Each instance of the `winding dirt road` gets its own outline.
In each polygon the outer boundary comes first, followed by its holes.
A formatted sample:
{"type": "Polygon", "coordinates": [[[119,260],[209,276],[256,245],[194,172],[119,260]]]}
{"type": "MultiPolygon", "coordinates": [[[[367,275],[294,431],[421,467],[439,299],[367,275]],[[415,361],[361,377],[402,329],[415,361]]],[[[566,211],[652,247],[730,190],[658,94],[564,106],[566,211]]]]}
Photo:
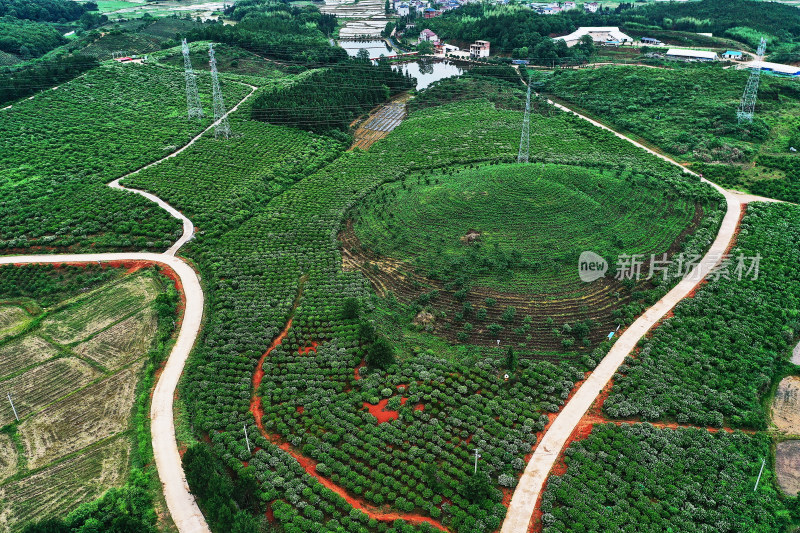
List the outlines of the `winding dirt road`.
{"type": "MultiPolygon", "coordinates": [[[[659,301],[647,310],[630,326],[623,332],[607,354],[560,412],[537,446],[520,479],[509,506],[508,512],[501,529],[501,533],[527,533],[532,515],[546,480],[559,454],[578,423],[640,339],[679,302],[691,293],[701,280],[718,264],[734,238],[741,211],[741,204],[753,199],[744,195],[738,195],[702,178],[725,197],[727,209],[717,236],[707,253],[692,271],[659,301]]],[[[695,176],[699,176],[676,161],[645,146],[608,127],[565,106],[548,100],[549,103],[562,110],[571,113],[660,158],[695,176]]]]}
{"type": "MultiPolygon", "coordinates": [[[[162,158],[144,166],[109,183],[110,187],[131,193],[141,195],[155,203],[182,222],[183,230],[181,237],[164,253],[110,253],[27,255],[0,257],[0,264],[36,264],[143,261],[164,265],[174,271],[181,283],[185,300],[185,310],[176,342],[171,351],[153,392],[150,414],[151,420],[151,435],[154,457],[167,506],[177,529],[182,533],[210,533],[208,526],[194,498],[191,494],[183,471],[175,434],[173,411],[173,400],[182,371],[199,333],[204,310],[204,297],[199,278],[194,270],[184,261],[174,254],[194,236],[194,226],[190,220],[176,209],[151,193],[121,186],[121,180],[178,155],[217,125],[215,121],[179,149],[162,158]]],[[[227,112],[226,116],[236,111],[240,105],[254,94],[257,87],[244,83],[251,91],[227,112]]]]}

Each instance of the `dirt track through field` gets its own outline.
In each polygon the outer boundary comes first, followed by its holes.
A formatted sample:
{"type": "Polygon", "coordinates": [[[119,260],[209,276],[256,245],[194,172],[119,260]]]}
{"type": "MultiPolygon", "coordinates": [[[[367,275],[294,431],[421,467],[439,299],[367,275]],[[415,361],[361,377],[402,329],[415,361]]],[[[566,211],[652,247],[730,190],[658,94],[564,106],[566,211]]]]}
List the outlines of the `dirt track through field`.
{"type": "MultiPolygon", "coordinates": [[[[185,310],[178,336],[153,392],[151,407],[151,435],[154,457],[167,506],[177,529],[182,533],[200,533],[211,532],[188,486],[182,466],[175,434],[173,411],[173,400],[180,376],[198,335],[203,315],[204,296],[198,275],[186,262],[175,256],[176,252],[194,236],[194,226],[191,221],[177,210],[153,194],[119,185],[120,180],[178,155],[215,127],[215,121],[182,147],[166,156],[109,183],[110,187],[141,195],[157,204],[183,223],[183,234],[167,251],[160,254],[152,253],[108,253],[29,255],[0,257],[0,264],[55,264],[99,262],[122,262],[141,261],[165,266],[173,272],[182,286],[185,310]]],[[[236,111],[240,105],[254,94],[256,87],[244,83],[251,91],[228,112],[226,116],[236,111]]]]}
{"type": "MultiPolygon", "coordinates": [[[[741,211],[741,201],[738,196],[706,180],[701,180],[718,190],[726,198],[727,210],[716,238],[698,265],[664,297],[646,311],[622,333],[611,349],[563,408],[538,444],[519,481],[501,529],[501,533],[521,533],[527,531],[536,506],[548,476],[565,444],[587,411],[639,340],[679,302],[690,294],[704,277],[716,266],[734,238],[741,211]]],[[[608,127],[565,106],[548,100],[550,104],[563,111],[573,114],[597,127],[604,129],[657,157],[681,168],[686,172],[699,177],[676,161],[645,146],[608,127]]]]}

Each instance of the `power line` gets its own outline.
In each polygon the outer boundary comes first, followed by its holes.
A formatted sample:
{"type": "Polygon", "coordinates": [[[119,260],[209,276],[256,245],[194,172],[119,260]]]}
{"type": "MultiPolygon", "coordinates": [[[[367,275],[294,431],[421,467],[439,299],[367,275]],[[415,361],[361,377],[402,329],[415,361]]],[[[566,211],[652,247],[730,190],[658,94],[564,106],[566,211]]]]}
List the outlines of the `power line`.
{"type": "Polygon", "coordinates": [[[193,70],[189,54],[189,47],[185,38],[182,41],[182,52],[184,61],[184,65],[186,85],[187,109],[188,117],[190,119],[203,117],[203,112],[201,103],[199,98],[196,79],[196,76],[193,70]]]}
{"type": "Polygon", "coordinates": [[[748,123],[752,123],[762,68],[762,64],[766,46],[766,39],[762,37],[757,52],[757,59],[748,79],[737,113],[737,119],[739,124],[748,123]]]}
{"type": "Polygon", "coordinates": [[[215,124],[215,138],[223,137],[227,140],[230,136],[230,126],[227,115],[220,86],[215,56],[213,46],[213,42],[209,46],[209,52],[212,83],[213,105],[215,124]]]}

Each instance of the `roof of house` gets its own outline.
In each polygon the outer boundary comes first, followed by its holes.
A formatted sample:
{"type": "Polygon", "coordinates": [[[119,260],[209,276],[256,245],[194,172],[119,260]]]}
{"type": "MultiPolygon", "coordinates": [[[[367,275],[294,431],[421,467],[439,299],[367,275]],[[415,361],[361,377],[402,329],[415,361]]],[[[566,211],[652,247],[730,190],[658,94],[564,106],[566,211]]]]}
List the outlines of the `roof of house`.
{"type": "Polygon", "coordinates": [[[691,50],[679,49],[669,49],[666,54],[668,56],[672,56],[692,58],[715,59],[718,57],[716,52],[708,51],[691,50]]]}
{"type": "MultiPolygon", "coordinates": [[[[798,75],[800,72],[800,67],[789,65],[776,63],[766,62],[760,62],[762,70],[769,70],[778,73],[792,75],[798,75]]],[[[746,65],[752,67],[756,66],[757,62],[753,62],[746,65]]]]}
{"type": "Polygon", "coordinates": [[[436,35],[432,30],[425,28],[421,33],[421,35],[430,36],[436,36],[436,35]]]}
{"type": "Polygon", "coordinates": [[[723,54],[726,55],[742,56],[742,52],[740,51],[727,51],[723,54]]]}
{"type": "Polygon", "coordinates": [[[606,36],[606,40],[631,41],[632,38],[620,31],[619,27],[582,27],[568,35],[555,38],[558,39],[562,39],[567,42],[574,41],[578,41],[583,35],[599,34],[603,34],[606,36]]]}

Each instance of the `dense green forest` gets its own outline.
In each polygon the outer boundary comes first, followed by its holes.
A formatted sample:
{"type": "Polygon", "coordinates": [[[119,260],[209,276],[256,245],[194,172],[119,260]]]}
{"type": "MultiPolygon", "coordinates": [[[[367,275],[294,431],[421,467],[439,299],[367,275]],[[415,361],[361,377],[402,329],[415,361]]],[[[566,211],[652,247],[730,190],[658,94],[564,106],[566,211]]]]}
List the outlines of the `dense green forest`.
{"type": "Polygon", "coordinates": [[[21,59],[29,59],[33,57],[37,57],[68,41],[50,24],[15,18],[11,16],[5,16],[0,19],[0,51],[19,55],[21,59]]]}
{"type": "Polygon", "coordinates": [[[607,8],[593,14],[572,10],[548,16],[538,14],[526,8],[507,6],[490,6],[482,4],[470,4],[417,24],[421,28],[428,27],[444,38],[467,42],[482,38],[491,41],[493,52],[516,52],[520,57],[546,58],[579,56],[580,52],[556,47],[548,41],[550,35],[566,35],[581,26],[621,26],[625,30],[638,33],[650,30],[668,30],[712,33],[716,36],[726,36],[751,45],[756,44],[761,32],[787,42],[800,37],[800,11],[796,7],[774,2],[764,2],[753,0],[703,0],[687,2],[659,2],[644,4],[623,3],[613,10],[607,8]]]}
{"type": "Polygon", "coordinates": [[[0,69],[0,105],[35,93],[43,89],[71,79],[99,65],[98,61],[93,57],[79,56],[67,56],[55,59],[37,61],[20,69],[10,68],[0,69]]]}
{"type": "Polygon", "coordinates": [[[383,63],[374,66],[367,60],[352,59],[314,72],[291,85],[263,92],[255,100],[252,110],[253,118],[274,124],[294,126],[311,131],[320,132],[334,129],[345,130],[354,119],[395,94],[414,87],[415,80],[383,63]]]}
{"type": "Polygon", "coordinates": [[[302,63],[307,65],[335,63],[347,58],[347,54],[342,48],[331,46],[326,36],[330,33],[335,25],[330,16],[321,14],[315,7],[298,8],[282,4],[266,6],[254,3],[243,6],[236,6],[230,13],[231,18],[239,22],[235,25],[224,25],[220,23],[208,23],[197,29],[190,31],[186,36],[190,41],[201,40],[209,40],[239,46],[244,49],[275,59],[302,63]]]}
{"type": "Polygon", "coordinates": [[[86,12],[97,10],[97,4],[93,2],[80,3],[72,0],[0,0],[0,17],[7,15],[17,18],[36,21],[57,22],[63,22],[77,20],[86,12]]]}

